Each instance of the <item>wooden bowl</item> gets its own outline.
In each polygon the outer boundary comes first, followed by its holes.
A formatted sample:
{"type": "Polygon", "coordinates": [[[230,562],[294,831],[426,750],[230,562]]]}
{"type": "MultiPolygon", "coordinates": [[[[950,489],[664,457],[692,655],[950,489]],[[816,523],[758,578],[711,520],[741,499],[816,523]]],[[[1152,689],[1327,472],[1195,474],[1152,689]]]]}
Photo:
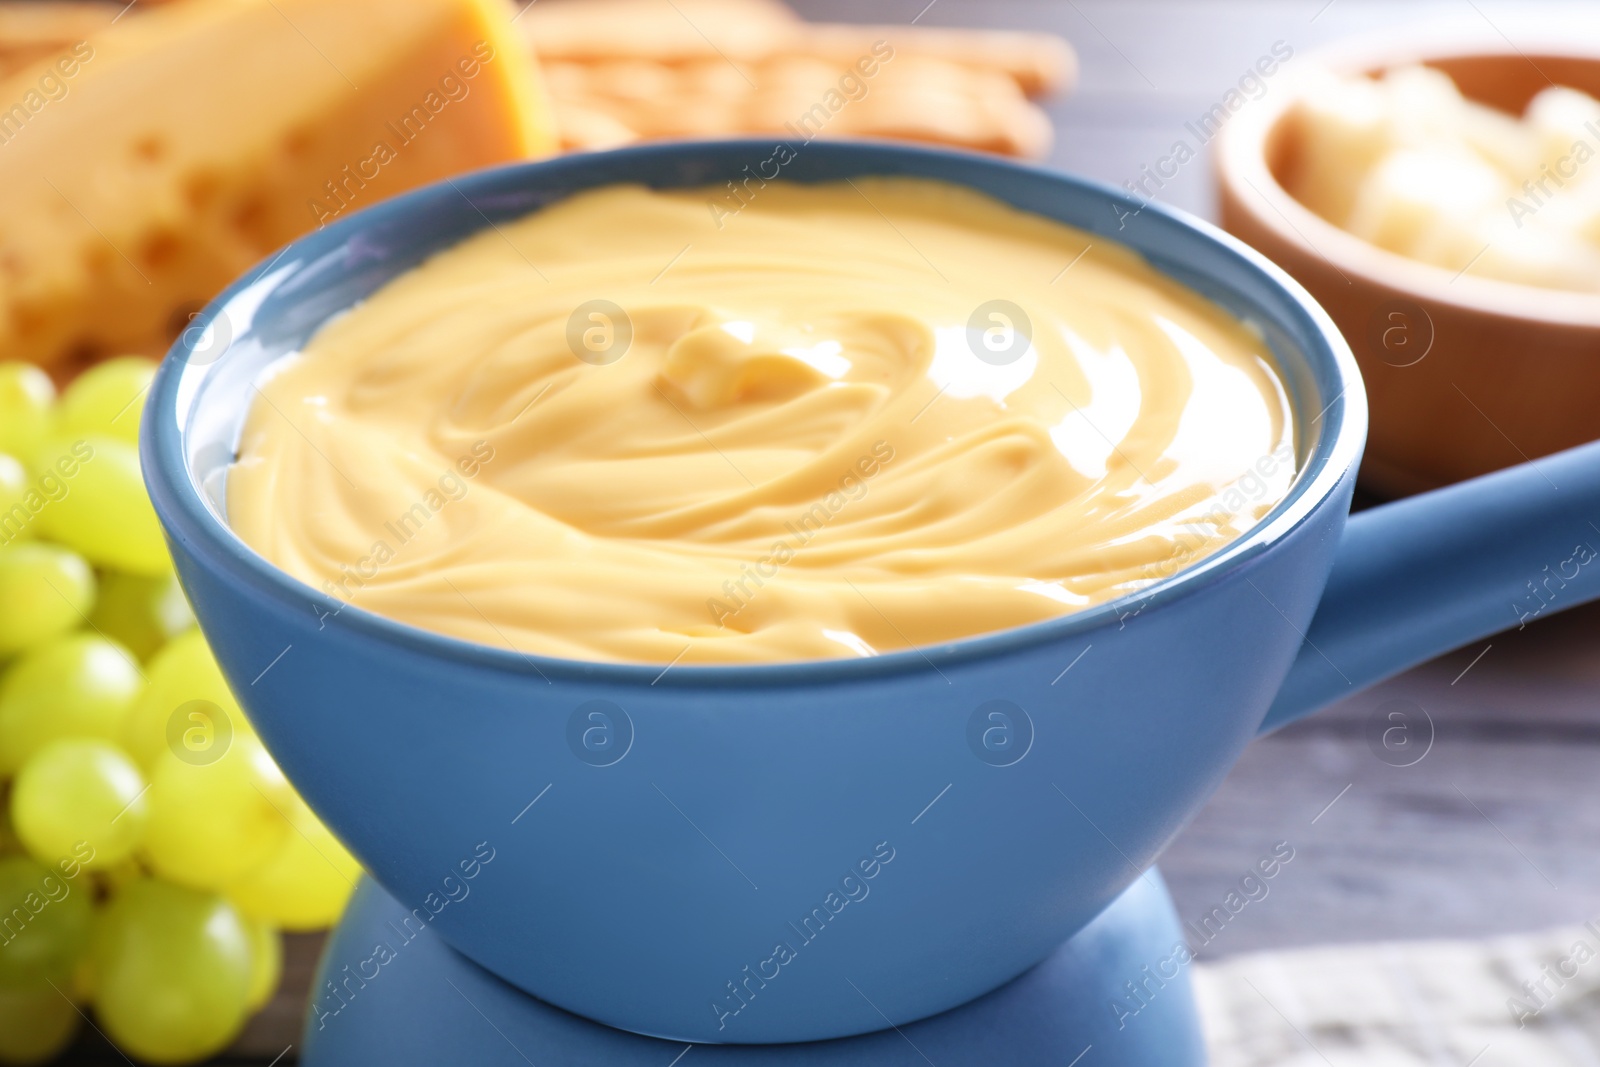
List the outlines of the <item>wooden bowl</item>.
{"type": "MultiPolygon", "coordinates": [[[[1232,117],[1218,138],[1217,166],[1222,226],[1275,260],[1312,293],[1339,326],[1359,360],[1370,399],[1372,428],[1360,478],[1363,486],[1385,496],[1405,495],[1478,475],[1600,437],[1600,296],[1546,289],[1452,272],[1386,251],[1329,223],[1294,199],[1284,187],[1300,160],[1304,131],[1293,116],[1296,84],[1288,81],[1232,117]]],[[[1339,72],[1373,72],[1416,61],[1446,72],[1469,98],[1519,115],[1532,96],[1553,82],[1600,96],[1600,55],[1580,54],[1568,44],[1518,52],[1500,38],[1398,46],[1388,41],[1356,41],[1297,59],[1303,69],[1316,63],[1339,72]]]]}

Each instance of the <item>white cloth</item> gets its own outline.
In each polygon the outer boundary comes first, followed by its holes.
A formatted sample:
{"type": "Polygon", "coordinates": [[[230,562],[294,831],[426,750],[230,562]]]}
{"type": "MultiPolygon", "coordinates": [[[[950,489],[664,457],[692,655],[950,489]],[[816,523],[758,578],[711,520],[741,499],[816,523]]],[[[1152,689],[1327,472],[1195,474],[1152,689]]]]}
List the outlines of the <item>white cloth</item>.
{"type": "Polygon", "coordinates": [[[1434,941],[1326,946],[1232,957],[1196,966],[1194,983],[1214,1067],[1570,1067],[1600,1067],[1600,922],[1582,926],[1481,941],[1434,941]]]}

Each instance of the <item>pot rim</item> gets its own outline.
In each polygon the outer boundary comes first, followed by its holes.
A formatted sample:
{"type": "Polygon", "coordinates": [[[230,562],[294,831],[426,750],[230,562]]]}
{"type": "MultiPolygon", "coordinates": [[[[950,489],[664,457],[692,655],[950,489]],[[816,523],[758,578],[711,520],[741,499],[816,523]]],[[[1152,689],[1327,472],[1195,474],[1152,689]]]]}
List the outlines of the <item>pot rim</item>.
{"type": "MultiPolygon", "coordinates": [[[[1315,417],[1296,411],[1301,434],[1320,423],[1288,494],[1267,516],[1225,547],[1153,584],[1087,609],[1013,628],[866,657],[742,664],[681,664],[575,660],[480,644],[412,626],[333,599],[276,567],[243,542],[208,505],[188,457],[187,438],[206,397],[205,377],[229,356],[194,366],[188,361],[204,332],[187,330],[173,345],[151,388],[141,430],[141,457],[147,485],[168,537],[265,603],[287,614],[303,613],[321,601],[338,607],[337,626],[410,655],[550,682],[556,678],[622,687],[767,689],[883,680],[1005,656],[1090,635],[1138,605],[1141,612],[1195,594],[1238,570],[1282,540],[1324,504],[1359,460],[1367,429],[1367,401],[1353,353],[1328,316],[1302,287],[1267,258],[1210,224],[1163,205],[1141,201],[1112,186],[1036,166],[965,152],[862,140],[812,142],[803,149],[808,156],[833,155],[859,175],[878,173],[921,175],[966,185],[1005,200],[1003,192],[949,175],[951,169],[1001,182],[1009,176],[1052,182],[1069,195],[1100,200],[1117,213],[1153,215],[1152,225],[1196,230],[1220,254],[1277,292],[1279,318],[1291,315],[1313,343],[1299,354],[1316,386],[1300,403],[1322,405],[1315,417]]],[[[404,220],[444,193],[491,195],[510,186],[520,188],[623,160],[642,176],[652,173],[651,164],[729,151],[770,154],[772,139],[744,138],[650,144],[489,168],[410,191],[358,212],[296,240],[239,279],[208,305],[198,321],[210,322],[236,300],[253,308],[263,298],[258,286],[281,284],[299,266],[316,261],[376,226],[404,220]]],[[[432,253],[466,238],[464,233],[429,245],[432,253]]],[[[1158,267],[1160,258],[1131,244],[1158,267]]]]}

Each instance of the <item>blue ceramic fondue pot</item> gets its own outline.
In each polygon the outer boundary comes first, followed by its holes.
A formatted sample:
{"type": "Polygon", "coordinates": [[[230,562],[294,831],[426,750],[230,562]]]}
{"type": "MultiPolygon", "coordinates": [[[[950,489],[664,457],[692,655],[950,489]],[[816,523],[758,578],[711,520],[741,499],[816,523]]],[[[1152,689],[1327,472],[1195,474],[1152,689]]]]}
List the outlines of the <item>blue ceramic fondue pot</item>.
{"type": "Polygon", "coordinates": [[[1299,475],[1285,500],[1236,543],[1134,595],[1053,621],[873,658],[750,666],[619,665],[544,658],[427,633],[339,603],[274,568],[230,532],[223,490],[255,379],[324,323],[426,257],[484,228],[585,189],[626,181],[661,187],[722,185],[775,156],[767,140],[654,145],[497,168],[420,190],[352,215],[293,244],[225,292],[169,354],[152,389],[141,442],[144,470],[184,586],[229,681],[285,773],[389,893],[460,952],[530,994],[593,1020],[651,1036],[701,1042],[772,1043],[839,1037],[907,1023],[972,1000],[1036,965],[1125,891],[1200,808],[1253,737],[1438,653],[1543,612],[1600,595],[1600,566],[1570,565],[1600,543],[1600,444],[1348,517],[1366,426],[1366,397],[1351,353],[1325,314],[1292,279],[1257,254],[1206,224],[1078,178],[975,155],[862,142],[797,145],[778,180],[811,182],[869,175],[912,175],[954,182],[1135,248],[1160,270],[1259,325],[1278,361],[1297,415],[1299,475]]]}

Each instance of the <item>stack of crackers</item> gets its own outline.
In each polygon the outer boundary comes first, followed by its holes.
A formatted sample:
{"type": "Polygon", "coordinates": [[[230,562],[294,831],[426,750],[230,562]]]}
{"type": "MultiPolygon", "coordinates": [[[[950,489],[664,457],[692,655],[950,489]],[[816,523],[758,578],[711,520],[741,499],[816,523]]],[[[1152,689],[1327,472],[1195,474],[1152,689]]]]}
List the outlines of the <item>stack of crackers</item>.
{"type": "Polygon", "coordinates": [[[516,23],[541,61],[565,146],[572,150],[603,148],[646,139],[770,133],[807,141],[812,137],[880,137],[920,141],[1024,157],[1043,157],[1051,145],[1051,124],[1033,100],[1068,88],[1076,73],[1076,58],[1064,39],[1048,34],[890,25],[808,24],[778,0],[541,0],[525,8],[516,23]]]}

